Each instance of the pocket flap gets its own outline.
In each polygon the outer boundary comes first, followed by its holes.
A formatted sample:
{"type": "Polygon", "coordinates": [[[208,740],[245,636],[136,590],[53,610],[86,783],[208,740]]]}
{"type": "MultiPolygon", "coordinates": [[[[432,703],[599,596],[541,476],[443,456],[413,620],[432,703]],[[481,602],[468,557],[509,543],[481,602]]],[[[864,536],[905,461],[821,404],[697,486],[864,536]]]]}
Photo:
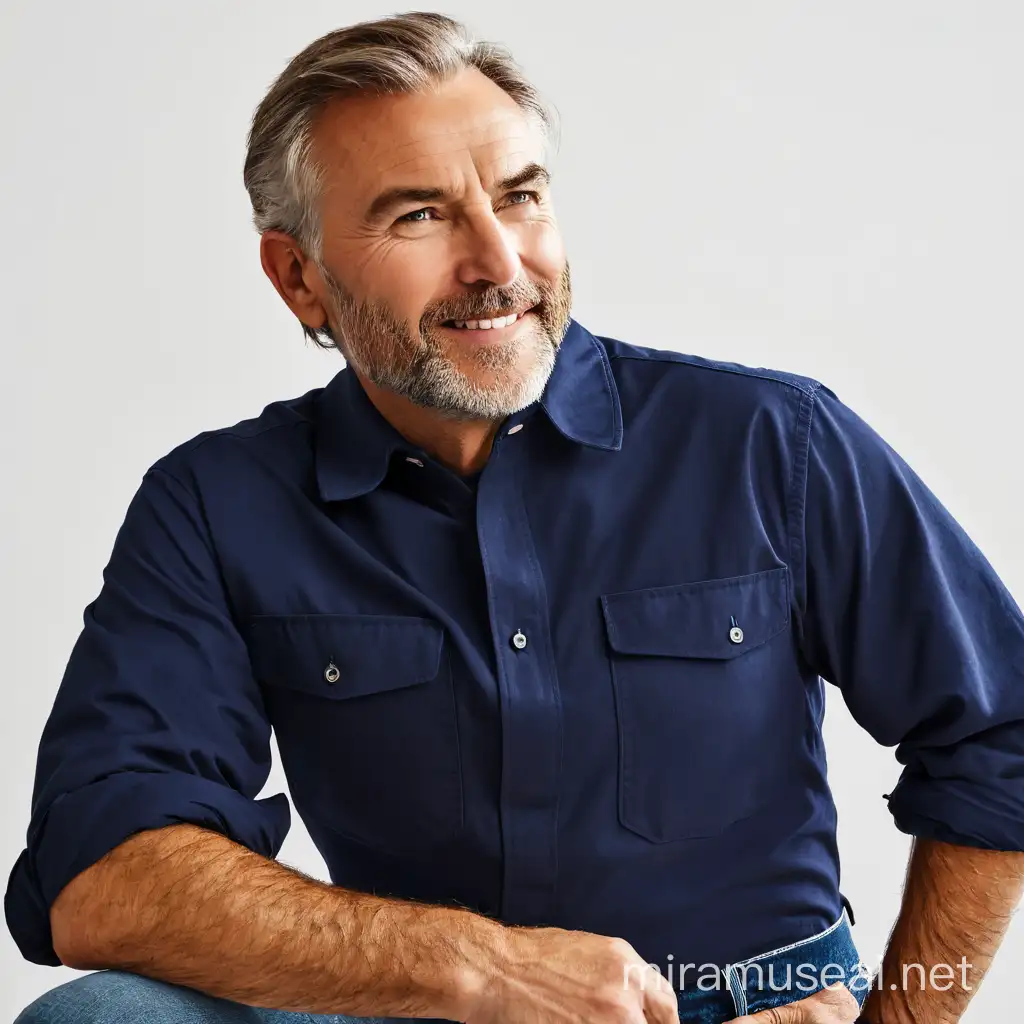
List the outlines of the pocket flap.
{"type": "Polygon", "coordinates": [[[789,620],[788,569],[784,567],[732,578],[710,580],[606,595],[601,598],[609,644],[615,652],[628,654],[715,659],[734,658],[764,643],[785,628],[789,620]]]}
{"type": "Polygon", "coordinates": [[[260,682],[333,699],[343,699],[407,687],[436,678],[439,671],[444,635],[440,624],[425,618],[397,616],[320,614],[316,615],[256,616],[249,621],[248,644],[254,673],[260,682]]]}

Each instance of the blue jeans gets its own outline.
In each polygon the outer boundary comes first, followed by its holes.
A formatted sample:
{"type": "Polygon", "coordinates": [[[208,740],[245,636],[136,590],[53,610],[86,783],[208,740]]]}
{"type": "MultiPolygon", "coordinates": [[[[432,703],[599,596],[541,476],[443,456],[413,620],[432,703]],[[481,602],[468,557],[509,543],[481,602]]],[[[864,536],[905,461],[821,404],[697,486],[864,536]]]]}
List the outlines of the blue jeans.
{"type": "MultiPolygon", "coordinates": [[[[833,982],[844,981],[862,1005],[870,980],[861,966],[845,908],[841,917],[829,929],[801,941],[733,965],[713,968],[709,965],[657,965],[677,991],[680,1021],[686,1024],[721,1024],[747,1013],[753,1013],[799,999],[833,982]]],[[[263,1024],[392,1024],[402,1018],[361,1018],[260,1009],[208,996],[197,991],[122,971],[102,971],[76,979],[43,995],[21,1013],[14,1024],[263,1024]]]]}

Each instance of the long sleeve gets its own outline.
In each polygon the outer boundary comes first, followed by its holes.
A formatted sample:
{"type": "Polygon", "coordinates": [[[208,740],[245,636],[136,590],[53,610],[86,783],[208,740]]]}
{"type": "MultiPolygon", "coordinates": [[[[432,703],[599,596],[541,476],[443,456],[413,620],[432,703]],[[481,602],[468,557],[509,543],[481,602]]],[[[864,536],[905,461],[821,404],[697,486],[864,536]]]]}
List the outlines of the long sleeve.
{"type": "Polygon", "coordinates": [[[65,884],[135,832],[184,821],[212,829],[265,856],[275,857],[289,828],[290,810],[282,793],[261,801],[255,798],[269,775],[271,731],[244,643],[234,623],[198,502],[179,480],[158,466],[146,473],[119,530],[98,597],[85,609],[83,629],[73,650],[40,742],[26,847],[11,872],[4,904],[8,927],[26,959],[57,966],[49,924],[49,908],[65,884]]]}
{"type": "Polygon", "coordinates": [[[803,555],[797,584],[801,637],[805,658],[820,675],[838,687],[855,720],[881,744],[893,747],[903,772],[888,800],[897,828],[909,834],[984,848],[1024,851],[1024,616],[991,565],[946,509],[899,455],[827,388],[819,388],[804,406],[804,492],[796,502],[795,530],[803,555]]]}

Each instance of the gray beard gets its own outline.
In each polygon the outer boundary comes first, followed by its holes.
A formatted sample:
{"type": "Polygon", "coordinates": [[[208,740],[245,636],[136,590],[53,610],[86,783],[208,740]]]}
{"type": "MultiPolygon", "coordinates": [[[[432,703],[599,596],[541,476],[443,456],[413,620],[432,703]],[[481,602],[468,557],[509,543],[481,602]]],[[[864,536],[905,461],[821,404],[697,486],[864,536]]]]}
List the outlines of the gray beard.
{"type": "Polygon", "coordinates": [[[494,300],[479,305],[504,308],[526,305],[541,305],[528,331],[505,343],[480,347],[468,355],[474,367],[491,379],[485,384],[476,379],[448,355],[447,344],[434,325],[440,321],[436,314],[418,330],[419,342],[414,341],[409,325],[400,319],[382,302],[357,303],[324,267],[319,268],[330,291],[336,344],[348,362],[377,387],[393,392],[422,407],[432,409],[452,419],[499,421],[539,400],[554,367],[560,343],[568,326],[571,293],[567,266],[558,287],[542,289],[517,282],[510,288],[492,289],[494,300]]]}
{"type": "Polygon", "coordinates": [[[482,348],[474,354],[474,363],[493,378],[487,385],[475,380],[439,348],[429,345],[410,362],[372,368],[356,364],[374,384],[401,395],[418,405],[457,419],[501,420],[540,399],[555,364],[557,349],[538,327],[534,327],[527,336],[497,346],[482,348]]]}

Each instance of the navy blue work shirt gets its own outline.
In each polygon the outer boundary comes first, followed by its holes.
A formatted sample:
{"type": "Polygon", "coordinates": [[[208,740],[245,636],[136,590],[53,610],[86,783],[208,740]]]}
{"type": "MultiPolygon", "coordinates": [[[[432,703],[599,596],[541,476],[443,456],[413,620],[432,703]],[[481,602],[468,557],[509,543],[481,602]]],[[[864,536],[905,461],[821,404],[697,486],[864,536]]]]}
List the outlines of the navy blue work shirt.
{"type": "Polygon", "coordinates": [[[27,846],[13,869],[5,903],[10,930],[27,959],[55,965],[47,909],[67,882],[133,833],[185,821],[214,830],[267,857],[276,856],[291,822],[285,795],[256,799],[268,777],[273,728],[293,801],[337,886],[470,908],[512,924],[551,925],[625,937],[648,962],[729,963],[824,930],[841,912],[835,818],[821,732],[826,680],[837,687],[857,722],[905,766],[888,802],[899,830],[970,846],[1024,850],[1024,617],[988,562],[910,467],[829,389],[812,379],[600,339],[572,321],[542,401],[505,420],[475,486],[410,444],[375,410],[351,370],[343,369],[323,388],[269,406],[256,418],[197,436],[151,466],[131,503],[42,735],[27,846]]]}

